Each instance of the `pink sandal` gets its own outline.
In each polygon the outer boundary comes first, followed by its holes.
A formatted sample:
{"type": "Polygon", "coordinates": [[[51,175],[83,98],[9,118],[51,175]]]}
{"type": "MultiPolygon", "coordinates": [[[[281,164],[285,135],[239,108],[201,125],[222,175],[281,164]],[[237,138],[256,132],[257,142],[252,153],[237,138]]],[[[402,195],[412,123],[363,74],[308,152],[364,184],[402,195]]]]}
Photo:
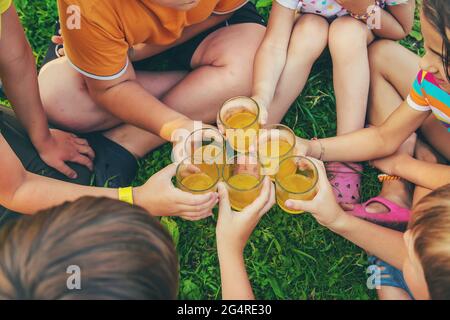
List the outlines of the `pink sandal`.
{"type": "Polygon", "coordinates": [[[409,209],[402,207],[389,200],[379,196],[373,198],[362,204],[354,205],[353,211],[346,211],[350,214],[356,217],[373,222],[380,225],[390,227],[401,231],[408,223],[410,219],[411,213],[409,209]],[[389,211],[385,213],[370,213],[366,210],[368,205],[373,203],[379,203],[385,206],[389,211]]]}
{"type": "Polygon", "coordinates": [[[333,188],[338,203],[343,203],[356,204],[360,202],[360,195],[359,190],[361,183],[361,173],[363,169],[362,164],[347,162],[348,163],[336,162],[330,162],[326,164],[327,171],[329,180],[333,188]]]}

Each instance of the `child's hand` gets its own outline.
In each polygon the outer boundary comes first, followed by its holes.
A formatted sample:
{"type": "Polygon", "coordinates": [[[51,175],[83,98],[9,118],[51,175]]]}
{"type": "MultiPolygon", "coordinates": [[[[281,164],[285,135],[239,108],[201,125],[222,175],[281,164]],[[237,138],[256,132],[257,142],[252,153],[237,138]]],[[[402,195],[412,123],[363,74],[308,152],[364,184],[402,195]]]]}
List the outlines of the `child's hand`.
{"type": "Polygon", "coordinates": [[[309,156],[311,151],[311,141],[298,137],[296,137],[296,144],[294,152],[296,156],[309,156]]]}
{"type": "Polygon", "coordinates": [[[176,173],[177,164],[171,164],[153,176],[142,186],[135,189],[135,200],[136,204],[141,206],[148,210],[152,215],[159,216],[178,216],[184,219],[194,221],[200,220],[212,216],[212,210],[218,201],[218,194],[212,192],[207,194],[197,195],[185,192],[175,187],[172,182],[172,178],[176,173]]]}
{"type": "Polygon", "coordinates": [[[58,33],[60,35],[56,35],[52,36],[51,40],[56,46],[57,44],[56,54],[57,52],[58,57],[62,57],[65,56],[65,51],[63,46],[64,42],[64,40],[61,34],[61,30],[59,30],[58,33]]]}
{"type": "Polygon", "coordinates": [[[76,135],[59,130],[54,129],[50,129],[50,133],[49,137],[40,141],[33,141],[36,148],[41,158],[46,164],[60,172],[66,176],[73,179],[77,179],[77,173],[66,164],[66,162],[71,162],[86,166],[89,170],[93,171],[93,160],[96,155],[85,139],[78,138],[76,135]]]}
{"type": "Polygon", "coordinates": [[[310,201],[287,200],[285,204],[287,208],[297,211],[301,210],[306,212],[310,212],[320,224],[331,229],[335,226],[341,216],[345,214],[337,203],[331,186],[328,180],[325,168],[323,162],[320,161],[313,158],[308,158],[315,163],[318,169],[319,178],[318,179],[318,193],[314,199],[310,201]]]}
{"type": "Polygon", "coordinates": [[[219,184],[219,194],[220,198],[219,209],[219,216],[216,231],[218,247],[225,248],[237,252],[242,253],[244,249],[248,239],[256,226],[264,214],[268,212],[275,203],[275,189],[273,184],[267,176],[263,182],[264,184],[260,196],[249,206],[240,212],[236,212],[231,209],[228,192],[225,185],[222,183],[219,184]]]}

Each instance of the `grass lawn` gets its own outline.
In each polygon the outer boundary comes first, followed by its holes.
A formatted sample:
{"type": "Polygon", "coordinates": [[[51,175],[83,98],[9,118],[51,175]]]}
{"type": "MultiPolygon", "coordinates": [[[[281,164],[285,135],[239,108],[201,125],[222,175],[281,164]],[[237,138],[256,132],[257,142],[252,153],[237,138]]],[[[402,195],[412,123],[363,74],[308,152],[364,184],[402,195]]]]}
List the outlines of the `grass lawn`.
{"type": "MultiPolygon", "coordinates": [[[[245,252],[247,267],[256,296],[261,299],[376,299],[376,293],[366,288],[366,256],[363,251],[317,224],[310,215],[290,216],[284,213],[278,208],[274,208],[262,221],[255,231],[249,242],[245,252]]],[[[196,223],[188,222],[175,218],[164,218],[162,221],[173,235],[178,250],[180,263],[180,299],[217,299],[221,298],[219,269],[215,241],[215,219],[210,219],[196,223]]],[[[283,122],[295,130],[296,134],[304,138],[333,136],[336,130],[335,101],[333,90],[331,65],[329,54],[325,53],[315,66],[306,88],[290,109],[283,122]]],[[[57,18],[56,0],[14,0],[39,64],[44,56],[57,18]]],[[[166,145],[151,153],[141,164],[136,184],[140,184],[170,162],[170,146],[166,145]]],[[[377,171],[366,166],[362,188],[363,201],[376,195],[380,188],[376,178],[377,171]]],[[[417,53],[422,54],[421,38],[419,22],[417,20],[413,33],[402,43],[417,53]]],[[[267,16],[271,0],[258,0],[259,10],[267,16]]]]}

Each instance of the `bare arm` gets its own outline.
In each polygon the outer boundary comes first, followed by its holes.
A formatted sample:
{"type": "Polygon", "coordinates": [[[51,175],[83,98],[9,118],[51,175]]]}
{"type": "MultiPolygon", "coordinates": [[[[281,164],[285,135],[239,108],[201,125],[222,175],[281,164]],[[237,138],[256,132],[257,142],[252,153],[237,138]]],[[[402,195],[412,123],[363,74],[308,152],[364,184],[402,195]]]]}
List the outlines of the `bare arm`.
{"type": "Polygon", "coordinates": [[[403,240],[403,234],[397,231],[382,227],[364,220],[351,216],[341,210],[341,218],[329,227],[332,231],[340,235],[353,243],[397,268],[401,270],[404,261],[407,256],[407,250],[403,240]]]}
{"type": "Polygon", "coordinates": [[[255,298],[247,273],[243,255],[244,253],[220,248],[218,251],[221,275],[222,291],[223,300],[254,300],[255,298]]]}
{"type": "Polygon", "coordinates": [[[450,183],[450,166],[434,163],[427,162],[415,159],[407,155],[403,154],[396,159],[394,169],[392,174],[399,176],[408,181],[416,185],[418,185],[428,189],[433,190],[450,183]]]}
{"type": "Polygon", "coordinates": [[[147,131],[157,134],[167,141],[171,141],[173,130],[180,128],[187,128],[192,126],[192,120],[170,108],[149,93],[137,82],[135,73],[131,63],[124,75],[117,79],[104,81],[85,77],[88,88],[92,98],[101,106],[118,118],[125,122],[136,126],[147,131]]]}
{"type": "Polygon", "coordinates": [[[20,122],[25,128],[32,142],[44,162],[67,176],[76,179],[76,173],[64,162],[69,161],[85,165],[92,170],[94,153],[86,141],[68,133],[58,130],[49,129],[46,115],[40,98],[35,61],[31,48],[26,38],[15,9],[12,5],[2,16],[3,31],[0,40],[0,76],[2,80],[8,97],[20,122]]]}
{"type": "Polygon", "coordinates": [[[383,260],[399,269],[401,269],[407,253],[406,247],[403,241],[403,236],[401,232],[382,227],[364,220],[354,217],[344,212],[336,201],[332,188],[328,180],[325,168],[323,163],[315,159],[311,159],[316,165],[319,171],[318,193],[314,199],[310,201],[288,200],[286,203],[287,207],[294,210],[303,210],[307,212],[311,212],[314,218],[322,225],[345,238],[360,247],[383,260]]]}
{"type": "Polygon", "coordinates": [[[28,133],[34,145],[38,147],[44,142],[51,138],[46,116],[44,112],[38,89],[37,74],[35,63],[31,48],[25,37],[24,32],[16,12],[13,5],[2,16],[3,31],[0,40],[0,75],[9,99],[13,106],[16,114],[28,133]]]}
{"type": "Polygon", "coordinates": [[[295,11],[286,8],[274,1],[268,24],[266,34],[258,51],[255,58],[253,89],[252,95],[257,98],[258,102],[262,103],[264,106],[269,107],[274,96],[277,85],[285,65],[290,38],[295,21],[295,11]]]}
{"type": "Polygon", "coordinates": [[[42,209],[61,204],[66,201],[75,200],[83,196],[102,196],[117,199],[117,190],[113,189],[88,187],[67,183],[26,172],[21,163],[0,133],[0,204],[11,210],[27,214],[32,214],[42,209]]]}
{"type": "MultiPolygon", "coordinates": [[[[372,30],[378,37],[394,40],[399,40],[404,38],[411,32],[414,21],[415,0],[411,0],[407,3],[394,6],[389,6],[383,10],[381,10],[380,23],[380,28],[376,28],[372,30]]],[[[369,7],[375,4],[375,0],[337,0],[338,3],[348,10],[356,14],[360,14],[361,15],[366,13],[369,7]]]]}
{"type": "Polygon", "coordinates": [[[430,113],[417,111],[408,106],[407,102],[403,102],[401,106],[393,112],[387,120],[380,126],[376,126],[364,129],[342,136],[324,139],[318,141],[308,142],[309,146],[307,154],[317,158],[322,154],[324,161],[364,161],[382,158],[393,154],[408,137],[420,127],[430,113]],[[323,145],[324,153],[320,152],[323,145]]]}

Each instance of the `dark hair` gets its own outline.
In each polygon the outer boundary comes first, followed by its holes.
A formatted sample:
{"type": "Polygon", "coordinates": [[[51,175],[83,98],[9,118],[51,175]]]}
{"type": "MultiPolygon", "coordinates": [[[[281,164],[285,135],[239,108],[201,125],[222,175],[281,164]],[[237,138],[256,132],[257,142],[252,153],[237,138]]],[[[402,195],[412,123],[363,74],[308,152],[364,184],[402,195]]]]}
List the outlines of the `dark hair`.
{"type": "Polygon", "coordinates": [[[447,78],[450,82],[449,65],[449,58],[450,42],[446,32],[447,29],[450,28],[450,1],[446,0],[423,0],[423,12],[426,18],[435,29],[439,33],[443,40],[442,49],[442,58],[447,78]]]}
{"type": "Polygon", "coordinates": [[[414,249],[422,265],[430,295],[433,300],[446,300],[450,299],[450,184],[435,190],[421,200],[415,207],[409,224],[409,228],[414,240],[414,249]]]}
{"type": "Polygon", "coordinates": [[[11,224],[7,224],[0,232],[0,299],[121,299],[176,299],[178,290],[178,262],[172,239],[160,223],[143,209],[110,199],[86,197],[72,203],[68,203],[39,213],[33,216],[24,216],[11,224]],[[69,289],[68,280],[71,275],[67,269],[73,265],[80,269],[81,289],[69,289]]]}

